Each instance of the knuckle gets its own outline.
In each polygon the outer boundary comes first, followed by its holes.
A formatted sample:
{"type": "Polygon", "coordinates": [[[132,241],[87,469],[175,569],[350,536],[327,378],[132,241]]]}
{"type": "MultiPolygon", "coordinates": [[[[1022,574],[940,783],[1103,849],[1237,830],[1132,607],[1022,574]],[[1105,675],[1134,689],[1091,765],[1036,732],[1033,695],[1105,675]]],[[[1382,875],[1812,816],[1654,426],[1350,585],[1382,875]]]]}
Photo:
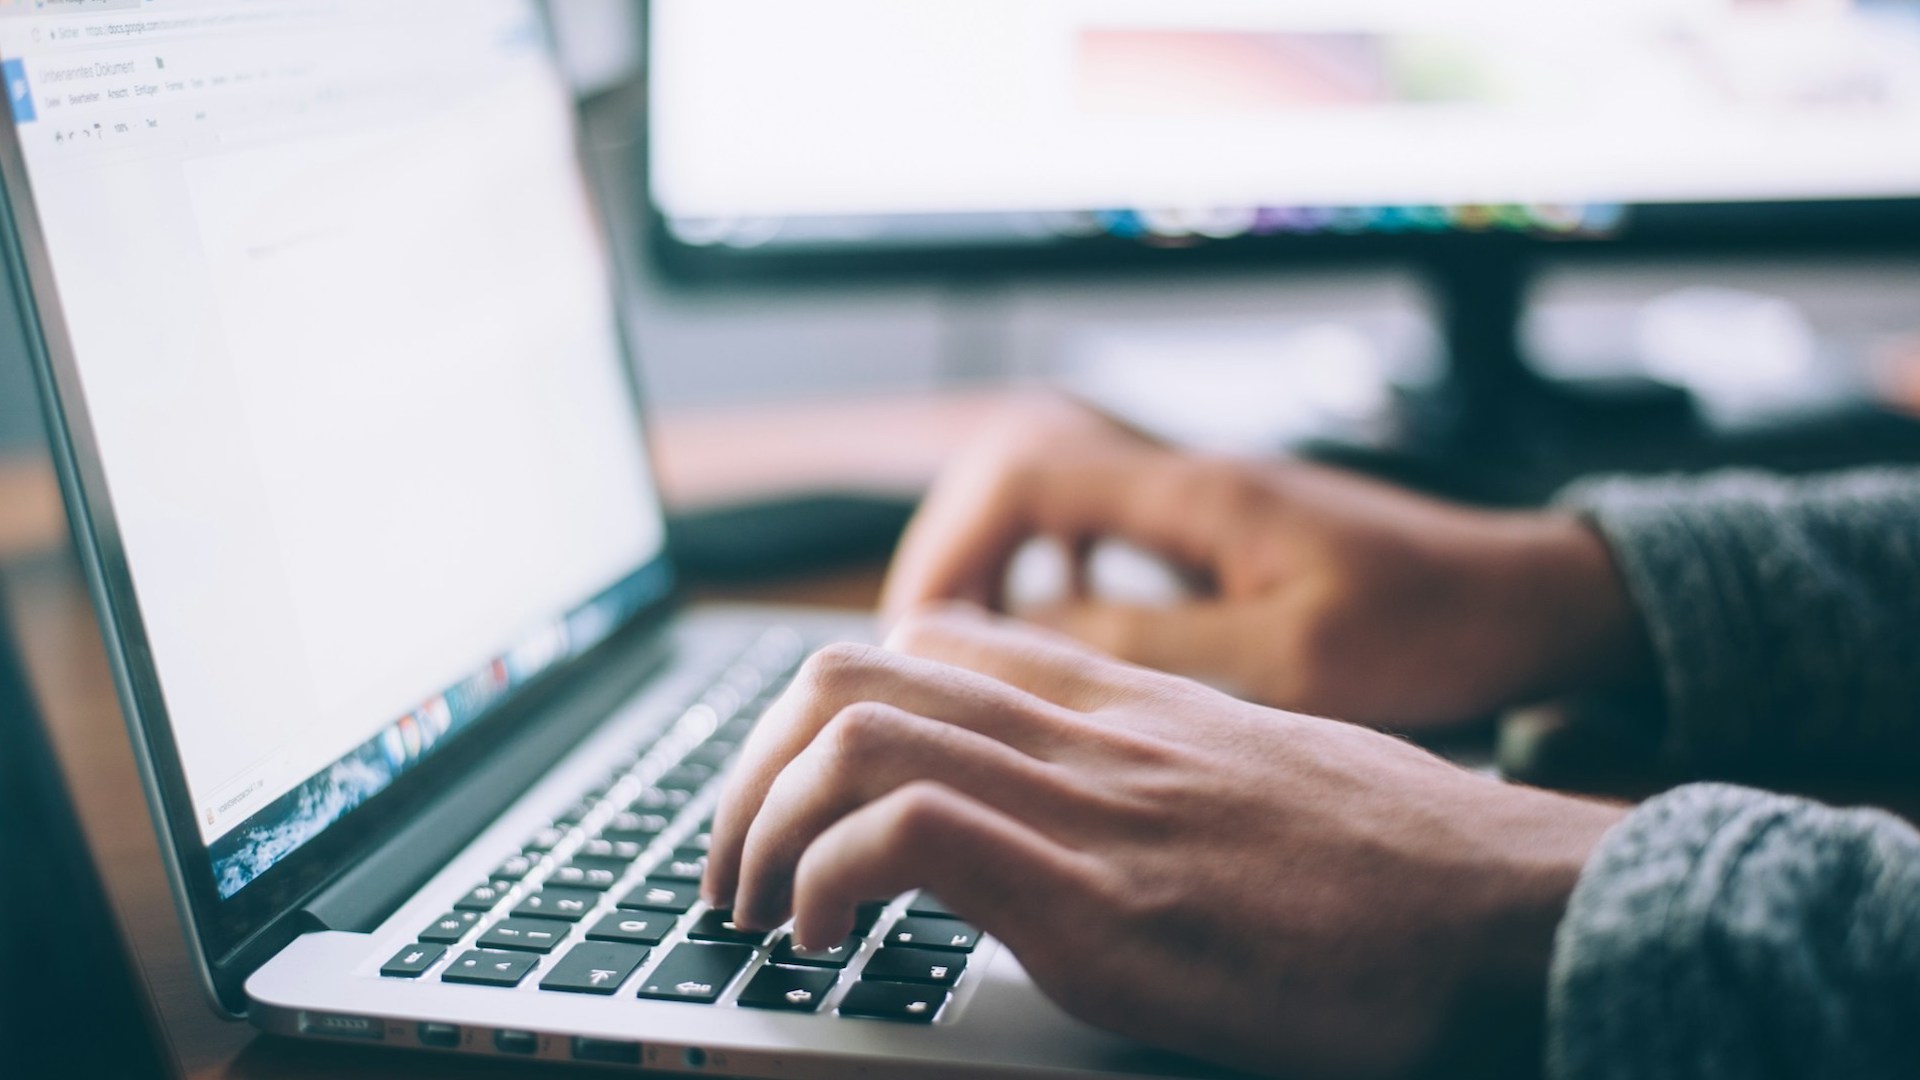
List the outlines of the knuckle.
{"type": "Polygon", "coordinates": [[[936,844],[951,822],[953,813],[953,795],[945,786],[931,780],[916,780],[900,787],[892,796],[893,812],[887,830],[885,847],[893,852],[902,854],[924,850],[936,844]]]}
{"type": "Polygon", "coordinates": [[[897,741],[903,725],[902,717],[887,707],[874,703],[860,703],[841,709],[822,731],[818,740],[836,768],[850,772],[859,772],[887,753],[897,741]]]}
{"type": "Polygon", "coordinates": [[[796,680],[817,696],[829,696],[848,687],[859,680],[863,673],[876,667],[881,663],[878,649],[861,644],[841,642],[827,645],[812,654],[803,665],[796,680]]]}

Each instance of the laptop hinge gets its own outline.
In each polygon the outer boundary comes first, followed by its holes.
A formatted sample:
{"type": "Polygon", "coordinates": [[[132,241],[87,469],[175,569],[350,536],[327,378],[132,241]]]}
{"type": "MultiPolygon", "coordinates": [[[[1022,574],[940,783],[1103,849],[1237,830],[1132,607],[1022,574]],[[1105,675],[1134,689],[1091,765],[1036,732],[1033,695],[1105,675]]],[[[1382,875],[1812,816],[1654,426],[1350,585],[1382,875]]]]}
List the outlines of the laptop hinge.
{"type": "Polygon", "coordinates": [[[646,679],[663,667],[672,654],[671,632],[648,633],[627,649],[611,648],[609,654],[553,699],[540,703],[537,722],[533,717],[468,774],[427,805],[364,858],[317,892],[296,915],[315,921],[319,928],[364,933],[373,931],[584,738],[629,699],[646,679]]]}

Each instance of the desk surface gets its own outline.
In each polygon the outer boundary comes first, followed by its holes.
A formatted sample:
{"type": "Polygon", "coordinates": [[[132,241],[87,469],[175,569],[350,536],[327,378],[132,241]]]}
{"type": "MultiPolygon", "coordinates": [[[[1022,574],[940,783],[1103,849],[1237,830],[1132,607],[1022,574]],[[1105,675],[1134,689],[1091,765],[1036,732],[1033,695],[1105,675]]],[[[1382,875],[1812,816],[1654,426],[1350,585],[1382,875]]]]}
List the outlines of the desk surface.
{"type": "MultiPolygon", "coordinates": [[[[547,1071],[522,1064],[307,1043],[256,1036],[252,1028],[216,1018],[197,986],[178,924],[92,611],[80,573],[67,552],[58,489],[42,463],[0,461],[0,567],[32,675],[97,860],[184,1075],[196,1078],[523,1076],[547,1071]]],[[[816,486],[900,492],[922,487],[952,446],[1000,403],[993,394],[794,408],[770,408],[667,417],[657,425],[657,451],[667,496],[678,505],[703,505],[816,486]]],[[[882,569],[875,566],[752,587],[710,598],[859,607],[872,606],[882,569]]]]}

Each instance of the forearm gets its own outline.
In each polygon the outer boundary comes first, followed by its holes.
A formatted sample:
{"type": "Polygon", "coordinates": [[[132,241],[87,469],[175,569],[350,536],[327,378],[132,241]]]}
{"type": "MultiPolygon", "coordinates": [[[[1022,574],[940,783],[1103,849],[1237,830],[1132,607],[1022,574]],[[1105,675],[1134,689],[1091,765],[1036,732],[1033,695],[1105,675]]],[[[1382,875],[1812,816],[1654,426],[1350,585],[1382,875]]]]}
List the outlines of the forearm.
{"type": "Polygon", "coordinates": [[[1735,778],[1778,776],[1815,770],[1907,776],[1920,766],[1920,471],[1873,470],[1797,482],[1741,473],[1694,479],[1606,481],[1578,486],[1560,501],[1583,514],[1604,537],[1644,626],[1666,709],[1661,748],[1669,765],[1687,775],[1735,778]]]}
{"type": "Polygon", "coordinates": [[[1716,784],[1677,789],[1642,806],[1612,830],[1588,862],[1556,936],[1549,995],[1547,1073],[1555,1080],[1769,1077],[1912,1077],[1920,1072],[1920,835],[1895,818],[1873,811],[1839,811],[1809,802],[1716,784]]]}

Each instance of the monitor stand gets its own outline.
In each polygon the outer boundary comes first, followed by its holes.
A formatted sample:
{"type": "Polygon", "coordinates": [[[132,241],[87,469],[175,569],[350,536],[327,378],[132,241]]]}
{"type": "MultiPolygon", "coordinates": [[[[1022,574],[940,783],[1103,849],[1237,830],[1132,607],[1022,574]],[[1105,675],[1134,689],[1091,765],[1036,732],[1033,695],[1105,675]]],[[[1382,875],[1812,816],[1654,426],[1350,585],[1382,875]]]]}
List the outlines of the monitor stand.
{"type": "Polygon", "coordinates": [[[1401,396],[1387,448],[1321,445],[1308,448],[1308,454],[1448,496],[1489,504],[1536,504],[1578,476],[1607,472],[1656,472],[1744,465],[1791,472],[1836,468],[1872,461],[1920,461],[1920,423],[1864,404],[1843,414],[1813,416],[1735,435],[1715,431],[1703,420],[1691,394],[1683,388],[1640,377],[1569,380],[1545,377],[1528,361],[1522,332],[1535,258],[1522,238],[1478,237],[1427,258],[1421,266],[1447,360],[1446,375],[1437,386],[1401,396]]]}

